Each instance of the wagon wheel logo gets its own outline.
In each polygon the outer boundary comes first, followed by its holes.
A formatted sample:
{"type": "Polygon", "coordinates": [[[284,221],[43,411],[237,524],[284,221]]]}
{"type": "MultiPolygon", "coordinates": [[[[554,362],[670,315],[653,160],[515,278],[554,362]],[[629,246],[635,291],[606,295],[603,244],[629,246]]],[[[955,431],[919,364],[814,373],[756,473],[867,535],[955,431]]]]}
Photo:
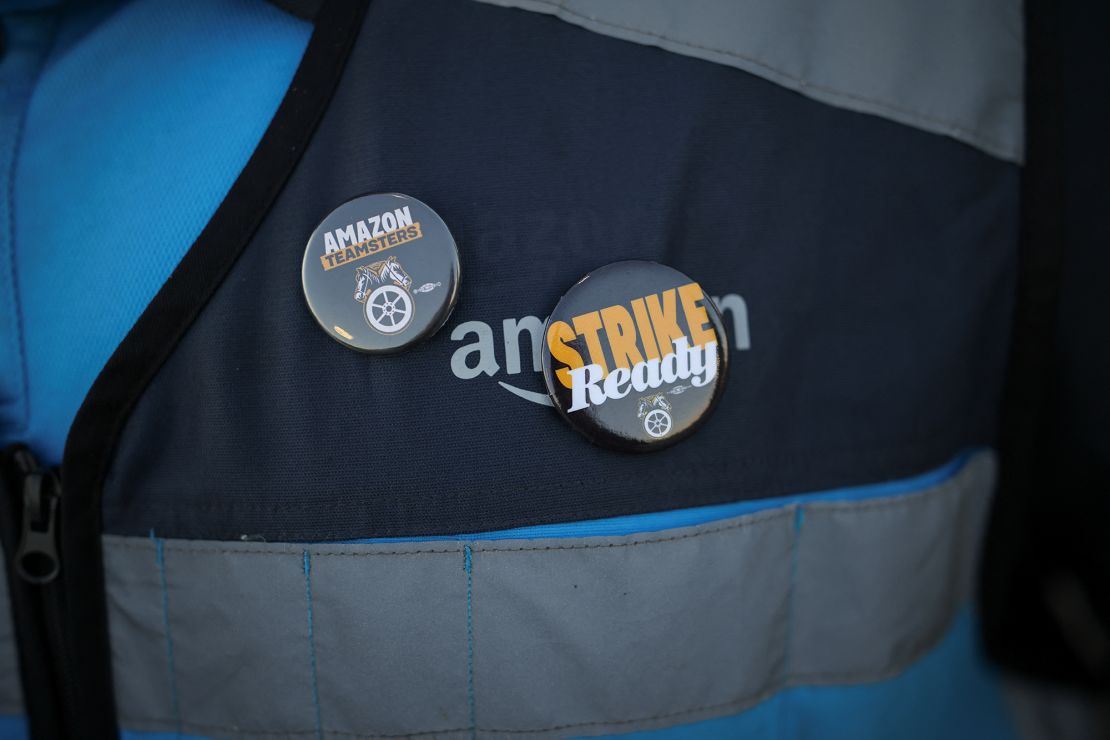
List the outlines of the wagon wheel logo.
{"type": "Polygon", "coordinates": [[[414,313],[414,307],[411,293],[395,285],[383,285],[374,290],[367,301],[365,313],[367,320],[371,327],[384,334],[394,334],[404,330],[411,321],[414,313]]]}
{"type": "Polygon", "coordinates": [[[647,414],[644,419],[644,425],[645,429],[649,435],[655,438],[659,438],[664,436],[670,431],[671,425],[671,417],[667,412],[660,409],[654,409],[647,414]]]}
{"type": "Polygon", "coordinates": [[[672,428],[672,419],[670,413],[671,405],[661,393],[650,396],[641,397],[639,405],[638,418],[642,418],[644,428],[648,435],[654,438],[660,438],[666,436],[672,428]]]}
{"type": "Polygon", "coordinates": [[[359,267],[356,271],[356,285],[355,300],[364,303],[364,315],[371,328],[383,334],[390,335],[402,332],[411,322],[415,314],[415,303],[410,289],[412,279],[395,258],[391,257],[386,260],[359,267]]]}

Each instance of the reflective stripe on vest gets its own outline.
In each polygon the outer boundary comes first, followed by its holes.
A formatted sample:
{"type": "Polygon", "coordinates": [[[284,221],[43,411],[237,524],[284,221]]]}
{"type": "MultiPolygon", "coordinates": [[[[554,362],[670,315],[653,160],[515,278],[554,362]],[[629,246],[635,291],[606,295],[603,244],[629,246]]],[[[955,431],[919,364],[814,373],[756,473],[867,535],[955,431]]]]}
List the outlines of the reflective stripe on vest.
{"type": "Polygon", "coordinates": [[[612,537],[310,545],[145,539],[115,536],[104,537],[116,694],[124,729],[173,730],[219,738],[274,733],[314,736],[318,716],[323,734],[450,736],[500,736],[569,736],[651,728],[736,713],[789,686],[866,682],[892,676],[936,644],[968,597],[982,521],[995,476],[994,454],[980,451],[947,481],[915,493],[858,501],[814,501],[679,529],[612,537]]]}

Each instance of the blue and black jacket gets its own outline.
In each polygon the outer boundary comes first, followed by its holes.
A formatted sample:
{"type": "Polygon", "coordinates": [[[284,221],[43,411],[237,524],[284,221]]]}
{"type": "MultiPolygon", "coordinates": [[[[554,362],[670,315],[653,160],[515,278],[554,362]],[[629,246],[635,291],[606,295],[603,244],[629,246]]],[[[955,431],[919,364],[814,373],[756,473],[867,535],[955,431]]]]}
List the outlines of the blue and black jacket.
{"type": "MultiPolygon", "coordinates": [[[[1100,624],[1107,552],[1097,546],[1107,448],[1097,429],[1108,346],[1088,312],[1106,250],[1080,250],[1065,270],[1060,248],[1065,200],[1088,205],[1106,187],[1058,164],[1074,140],[1096,159],[1105,140],[1066,116],[1064,31],[1092,38],[1078,11],[1043,10],[1049,61],[1036,67],[1018,2],[771,2],[686,4],[525,0],[448,0],[28,4],[5,13],[0,106],[0,440],[5,444],[2,522],[8,608],[0,612],[0,737],[83,738],[551,738],[616,735],[650,738],[1016,738],[1023,716],[982,651],[980,623],[996,656],[1049,677],[1097,684],[1107,673],[1066,615],[1100,624]],[[546,405],[539,359],[544,319],[569,284],[597,267],[628,258],[662,262],[696,278],[719,305],[729,337],[728,391],[698,434],[661,452],[637,456],[587,444],[546,405]],[[435,337],[389,357],[353,353],[322,333],[306,307],[299,273],[306,238],[335,206],[367,192],[405,192],[433,206],[452,229],[464,269],[457,308],[435,337]],[[995,491],[1000,530],[982,547],[995,491]],[[1051,484],[1061,506],[1043,505],[1051,484]]],[[[1068,237],[1082,248],[1099,242],[1107,228],[1094,222],[1068,237]]],[[[1085,121],[1108,119],[1101,99],[1085,121]]]]}

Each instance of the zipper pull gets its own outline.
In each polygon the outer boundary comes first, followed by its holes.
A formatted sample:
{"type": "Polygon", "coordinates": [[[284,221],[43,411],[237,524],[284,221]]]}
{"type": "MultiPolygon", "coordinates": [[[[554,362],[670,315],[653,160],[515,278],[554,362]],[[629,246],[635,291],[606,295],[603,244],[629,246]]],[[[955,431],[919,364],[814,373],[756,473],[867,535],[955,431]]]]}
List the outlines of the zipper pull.
{"type": "Polygon", "coordinates": [[[15,569],[20,578],[29,584],[42,585],[52,582],[58,575],[60,568],[60,560],[57,548],[56,531],[57,512],[60,498],[60,481],[55,473],[41,468],[33,456],[27,450],[20,450],[16,455],[16,463],[23,474],[23,502],[21,535],[15,558],[15,569]]]}

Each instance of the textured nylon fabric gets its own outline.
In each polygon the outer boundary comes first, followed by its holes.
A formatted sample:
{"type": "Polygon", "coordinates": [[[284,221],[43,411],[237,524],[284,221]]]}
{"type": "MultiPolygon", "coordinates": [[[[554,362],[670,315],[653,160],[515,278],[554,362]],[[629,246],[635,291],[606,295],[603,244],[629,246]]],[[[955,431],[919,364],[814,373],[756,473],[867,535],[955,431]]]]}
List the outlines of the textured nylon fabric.
{"type": "Polygon", "coordinates": [[[854,685],[789,688],[749,711],[732,716],[649,731],[619,735],[627,740],[718,740],[731,737],[740,740],[859,740],[863,738],[896,738],[900,740],[935,740],[942,737],[957,740],[1018,740],[1019,735],[1008,720],[1006,706],[998,688],[997,677],[982,660],[974,611],[966,608],[960,612],[940,644],[903,673],[884,681],[854,685]]]}
{"type": "Polygon", "coordinates": [[[779,507],[823,501],[862,501],[895,496],[930,488],[943,482],[962,469],[971,457],[983,451],[966,451],[944,465],[917,476],[878,483],[816,492],[806,492],[790,496],[760,499],[686,509],[678,509],[593,520],[530,526],[503,530],[425,537],[361,539],[351,542],[368,544],[394,542],[482,539],[487,540],[611,536],[644,532],[652,532],[691,526],[779,507]]]}
{"type": "MultiPolygon", "coordinates": [[[[899,675],[883,681],[849,686],[799,687],[786,690],[742,713],[699,722],[681,722],[663,729],[617,734],[627,740],[718,740],[725,737],[746,740],[858,740],[862,738],[898,738],[902,740],[933,740],[940,738],[987,740],[1015,740],[1018,736],[1006,718],[1006,709],[995,682],[996,676],[981,662],[975,615],[969,608],[960,612],[940,644],[899,675]]],[[[195,735],[125,730],[120,735],[125,740],[209,740],[195,735]]]]}
{"type": "Polygon", "coordinates": [[[110,533],[195,538],[319,540],[470,532],[754,499],[902,477],[930,468],[991,436],[1009,324],[1017,169],[967,146],[875,117],[828,107],[739,70],[588,32],[547,16],[472,3],[428,2],[418,14],[404,1],[374,1],[334,100],[291,180],[231,273],[148,388],[125,429],[105,491],[104,523],[110,533]],[[678,267],[723,301],[733,349],[723,401],[696,437],[658,454],[634,456],[590,446],[547,408],[514,396],[498,383],[541,392],[522,317],[541,318],[573,282],[599,265],[635,257],[678,267]],[[455,314],[436,336],[397,355],[368,357],[345,348],[322,333],[305,307],[299,272],[307,237],[329,211],[357,194],[378,191],[405,192],[431,205],[453,230],[462,259],[462,288],[455,314]]]}
{"type": "MultiPolygon", "coordinates": [[[[11,197],[0,202],[11,231],[0,231],[0,278],[14,265],[14,279],[0,282],[0,304],[11,307],[0,324],[1,367],[16,370],[0,373],[0,443],[27,442],[45,463],[58,463],[71,420],[97,373],[209,219],[254,149],[286,89],[312,27],[264,2],[246,0],[170,3],[141,0],[128,3],[76,4],[49,21],[56,33],[50,58],[34,86],[21,136],[3,137],[17,148],[0,180],[8,179],[11,197]]],[[[19,87],[2,104],[15,105],[19,87]]],[[[3,70],[18,62],[18,58],[0,61],[3,70]]]]}

